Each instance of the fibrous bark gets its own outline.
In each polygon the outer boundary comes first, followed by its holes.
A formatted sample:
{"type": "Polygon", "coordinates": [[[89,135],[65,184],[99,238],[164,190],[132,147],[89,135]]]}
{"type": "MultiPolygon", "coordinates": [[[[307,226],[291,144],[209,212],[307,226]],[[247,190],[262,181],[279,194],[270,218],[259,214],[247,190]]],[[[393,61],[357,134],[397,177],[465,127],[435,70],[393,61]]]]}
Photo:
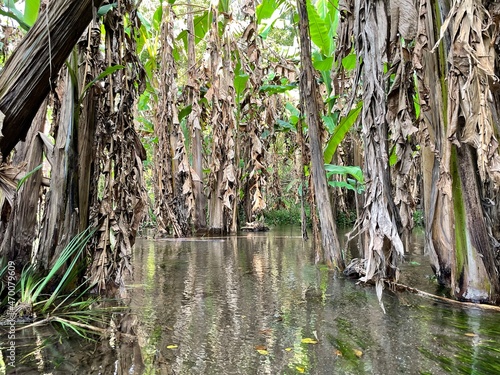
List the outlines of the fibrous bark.
{"type": "Polygon", "coordinates": [[[5,116],[1,129],[0,146],[0,151],[5,158],[20,140],[24,140],[38,109],[49,93],[52,85],[65,61],[79,38],[92,19],[95,10],[94,6],[99,6],[102,0],[55,0],[49,2],[48,7],[41,11],[37,21],[7,61],[0,75],[0,110],[5,116]]]}
{"type": "Polygon", "coordinates": [[[305,0],[298,0],[299,28],[301,52],[301,59],[302,69],[300,79],[300,94],[305,107],[306,119],[308,127],[311,156],[312,170],[312,179],[314,187],[315,198],[319,215],[324,256],[324,260],[331,266],[343,270],[344,264],[337,235],[336,226],[332,211],[325,173],[320,131],[320,119],[319,115],[321,111],[317,97],[318,89],[311,58],[311,43],[309,35],[309,27],[306,2],[305,0]]]}
{"type": "Polygon", "coordinates": [[[392,191],[388,155],[388,126],[386,118],[387,112],[386,99],[387,77],[384,73],[384,64],[388,62],[389,19],[388,14],[388,4],[384,1],[356,0],[355,5],[355,11],[357,19],[355,29],[356,43],[359,59],[363,63],[357,68],[362,70],[363,96],[363,107],[361,121],[363,126],[362,131],[365,150],[364,167],[366,186],[364,207],[362,217],[362,230],[365,234],[364,251],[367,262],[366,275],[361,279],[375,281],[377,285],[377,293],[380,299],[383,286],[383,279],[397,279],[398,275],[397,261],[404,255],[404,250],[400,235],[401,226],[398,211],[392,198],[392,191]]]}

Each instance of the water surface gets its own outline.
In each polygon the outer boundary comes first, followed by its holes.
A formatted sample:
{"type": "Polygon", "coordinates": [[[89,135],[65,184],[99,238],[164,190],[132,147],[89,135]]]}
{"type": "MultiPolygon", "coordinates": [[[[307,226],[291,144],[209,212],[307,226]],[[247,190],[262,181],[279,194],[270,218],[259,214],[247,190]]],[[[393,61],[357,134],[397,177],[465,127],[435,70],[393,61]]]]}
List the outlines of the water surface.
{"type": "MultiPolygon", "coordinates": [[[[499,315],[477,309],[463,309],[435,303],[410,294],[385,291],[383,298],[386,313],[381,309],[374,288],[360,285],[313,264],[311,243],[301,241],[299,228],[284,228],[265,233],[254,233],[231,237],[157,240],[137,240],[133,261],[135,276],[127,285],[131,301],[126,323],[129,332],[137,333],[137,340],[126,335],[99,343],[85,344],[78,340],[67,340],[38,352],[38,359],[33,357],[16,373],[89,374],[364,374],[500,374],[500,349],[497,343],[500,336],[499,315]]],[[[422,252],[422,235],[417,234],[412,240],[402,269],[404,282],[434,293],[440,293],[431,277],[431,271],[422,252]]],[[[42,331],[24,333],[27,341],[44,338],[42,331]]]]}

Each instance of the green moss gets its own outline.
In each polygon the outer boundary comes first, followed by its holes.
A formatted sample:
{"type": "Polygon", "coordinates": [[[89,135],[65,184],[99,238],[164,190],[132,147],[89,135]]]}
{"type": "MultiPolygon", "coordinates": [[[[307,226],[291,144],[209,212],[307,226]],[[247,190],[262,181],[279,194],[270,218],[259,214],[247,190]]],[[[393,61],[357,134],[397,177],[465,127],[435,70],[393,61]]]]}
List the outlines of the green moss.
{"type": "Polygon", "coordinates": [[[462,198],[463,194],[458,172],[457,153],[453,145],[451,156],[451,174],[453,179],[452,183],[453,191],[452,195],[453,201],[454,213],[455,235],[455,245],[456,267],[457,276],[463,273],[465,263],[467,247],[466,232],[467,234],[466,217],[464,203],[462,198]]]}

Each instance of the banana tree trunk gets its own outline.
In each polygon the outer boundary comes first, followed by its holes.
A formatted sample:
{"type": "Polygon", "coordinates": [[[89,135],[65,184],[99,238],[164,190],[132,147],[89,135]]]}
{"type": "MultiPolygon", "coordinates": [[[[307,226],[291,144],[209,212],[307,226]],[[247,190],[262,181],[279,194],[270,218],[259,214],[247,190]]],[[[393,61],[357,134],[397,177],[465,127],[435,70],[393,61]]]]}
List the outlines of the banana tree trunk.
{"type": "Polygon", "coordinates": [[[65,71],[65,79],[61,81],[63,96],[61,100],[61,109],[56,127],[56,141],[51,153],[48,157],[51,162],[51,174],[50,187],[46,197],[46,202],[42,226],[37,262],[43,270],[48,270],[58,257],[60,253],[78,231],[79,227],[78,203],[78,177],[77,122],[75,109],[76,89],[68,71],[65,71]]]}
{"type": "Polygon", "coordinates": [[[314,73],[311,57],[311,43],[309,33],[309,26],[306,2],[305,0],[297,0],[299,19],[299,32],[301,51],[301,60],[302,70],[300,80],[300,94],[305,105],[306,120],[308,125],[309,133],[312,170],[312,180],[314,187],[315,198],[319,215],[324,258],[328,265],[341,270],[345,267],[337,235],[336,224],[333,216],[326,178],[322,148],[320,130],[320,120],[319,115],[321,111],[318,101],[318,87],[314,73]]]}
{"type": "MultiPolygon", "coordinates": [[[[33,248],[33,243],[36,237],[38,226],[36,211],[40,197],[40,190],[42,182],[42,170],[38,170],[28,178],[23,185],[18,191],[3,240],[0,252],[0,257],[5,257],[10,260],[15,260],[17,265],[22,266],[30,262],[33,248]]],[[[47,109],[47,99],[42,105],[39,110],[33,121],[33,125],[28,133],[26,142],[19,143],[16,147],[16,152],[13,161],[13,165],[18,165],[27,160],[26,171],[31,172],[43,162],[42,143],[38,135],[38,131],[43,131],[45,124],[47,109]]]]}
{"type": "Polygon", "coordinates": [[[450,287],[454,296],[459,299],[478,302],[497,302],[500,289],[488,219],[484,212],[483,201],[486,191],[484,187],[486,180],[492,181],[498,186],[500,179],[498,168],[500,159],[492,118],[499,118],[488,98],[492,95],[490,84],[494,81],[493,64],[494,53],[488,30],[484,25],[491,25],[488,14],[480,1],[467,1],[450,8],[448,1],[430,1],[420,0],[420,7],[420,41],[418,58],[420,63],[419,82],[420,96],[423,100],[424,124],[428,130],[430,151],[424,153],[425,191],[428,200],[426,216],[428,238],[427,247],[431,255],[432,265],[441,283],[450,287]],[[438,53],[429,54],[428,49],[434,45],[437,29],[449,22],[439,46],[438,53]],[[443,106],[431,106],[435,103],[445,103],[443,106]]]}
{"type": "Polygon", "coordinates": [[[48,7],[41,11],[39,18],[7,61],[4,68],[0,73],[0,110],[5,116],[1,127],[0,151],[5,159],[19,141],[24,140],[39,107],[50,92],[51,86],[75,44],[92,19],[95,11],[94,7],[99,6],[102,0],[53,0],[48,3],[48,7]]]}
{"type": "Polygon", "coordinates": [[[193,215],[193,223],[196,230],[201,230],[206,228],[206,217],[205,210],[206,198],[203,192],[203,168],[202,164],[203,156],[203,141],[201,125],[199,118],[201,114],[201,109],[199,103],[199,86],[197,82],[197,74],[195,46],[195,36],[193,15],[191,1],[188,0],[187,17],[188,39],[188,76],[187,89],[188,105],[191,105],[192,110],[187,119],[187,127],[190,129],[192,138],[191,147],[193,171],[196,175],[193,182],[193,189],[195,204],[193,215]]]}

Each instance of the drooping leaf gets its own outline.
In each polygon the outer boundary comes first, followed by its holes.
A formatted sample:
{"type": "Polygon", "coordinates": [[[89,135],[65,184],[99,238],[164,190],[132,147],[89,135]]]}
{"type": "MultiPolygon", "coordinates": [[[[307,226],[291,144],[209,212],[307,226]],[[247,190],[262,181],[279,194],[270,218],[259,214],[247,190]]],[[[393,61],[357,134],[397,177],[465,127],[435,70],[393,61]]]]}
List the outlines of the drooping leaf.
{"type": "Polygon", "coordinates": [[[99,8],[97,13],[99,17],[101,17],[103,16],[111,10],[111,9],[116,7],[117,6],[117,2],[105,5],[104,5],[99,8]]]}
{"type": "Polygon", "coordinates": [[[194,18],[195,40],[196,44],[197,43],[203,39],[207,33],[210,27],[211,12],[207,10],[201,14],[201,15],[194,18]]]}
{"type": "Polygon", "coordinates": [[[333,115],[329,115],[331,116],[323,116],[323,121],[325,125],[326,128],[330,134],[332,134],[335,128],[335,120],[333,115]]]}
{"type": "Polygon", "coordinates": [[[39,165],[29,172],[21,179],[19,181],[17,186],[17,190],[19,190],[29,177],[33,175],[35,173],[42,168],[43,164],[41,164],[39,165]]]}
{"type": "Polygon", "coordinates": [[[341,119],[339,123],[331,137],[324,151],[324,159],[325,163],[329,163],[332,159],[338,146],[343,140],[348,131],[349,131],[357,119],[360,112],[362,108],[362,102],[360,101],[357,106],[348,113],[348,115],[341,119]]]}
{"type": "Polygon", "coordinates": [[[345,70],[353,70],[356,66],[356,54],[352,53],[342,59],[342,66],[343,66],[345,70]]]}
{"type": "Polygon", "coordinates": [[[89,88],[93,86],[95,83],[121,69],[122,69],[126,68],[122,65],[115,65],[109,67],[90,82],[85,86],[80,98],[80,101],[83,97],[83,96],[89,88]]]}
{"type": "Polygon", "coordinates": [[[333,57],[329,57],[321,60],[313,59],[313,65],[316,70],[321,71],[325,71],[330,72],[330,71],[332,68],[334,60],[333,57]]]}
{"type": "Polygon", "coordinates": [[[189,105],[185,107],[180,111],[179,110],[178,117],[179,121],[182,121],[182,119],[189,115],[192,111],[192,105],[189,105]]]}
{"type": "Polygon", "coordinates": [[[235,75],[234,80],[234,87],[237,95],[239,98],[246,88],[246,85],[249,78],[249,75],[244,73],[240,73],[239,75],[235,75]]]}
{"type": "Polygon", "coordinates": [[[153,28],[157,31],[160,31],[161,27],[162,20],[163,16],[163,5],[160,5],[156,10],[153,16],[153,20],[152,24],[153,28]]]}
{"type": "Polygon", "coordinates": [[[280,126],[281,130],[287,131],[285,130],[291,130],[295,131],[296,129],[296,128],[292,123],[279,119],[277,119],[277,124],[280,126]]]}
{"type": "Polygon", "coordinates": [[[326,170],[328,176],[334,175],[335,174],[344,175],[348,174],[354,177],[358,182],[363,183],[364,183],[364,179],[362,169],[358,166],[343,166],[330,164],[326,164],[325,167],[325,172],[326,170]]]}
{"type": "Polygon", "coordinates": [[[319,48],[324,55],[328,57],[331,56],[333,48],[333,39],[329,36],[329,32],[324,20],[318,15],[316,8],[312,5],[310,0],[307,0],[307,11],[309,19],[309,24],[311,39],[314,44],[319,48]]]}
{"type": "Polygon", "coordinates": [[[260,87],[260,91],[266,92],[267,93],[271,95],[279,93],[283,93],[291,90],[296,88],[298,84],[294,83],[289,83],[287,84],[281,85],[269,84],[265,84],[260,87]]]}

